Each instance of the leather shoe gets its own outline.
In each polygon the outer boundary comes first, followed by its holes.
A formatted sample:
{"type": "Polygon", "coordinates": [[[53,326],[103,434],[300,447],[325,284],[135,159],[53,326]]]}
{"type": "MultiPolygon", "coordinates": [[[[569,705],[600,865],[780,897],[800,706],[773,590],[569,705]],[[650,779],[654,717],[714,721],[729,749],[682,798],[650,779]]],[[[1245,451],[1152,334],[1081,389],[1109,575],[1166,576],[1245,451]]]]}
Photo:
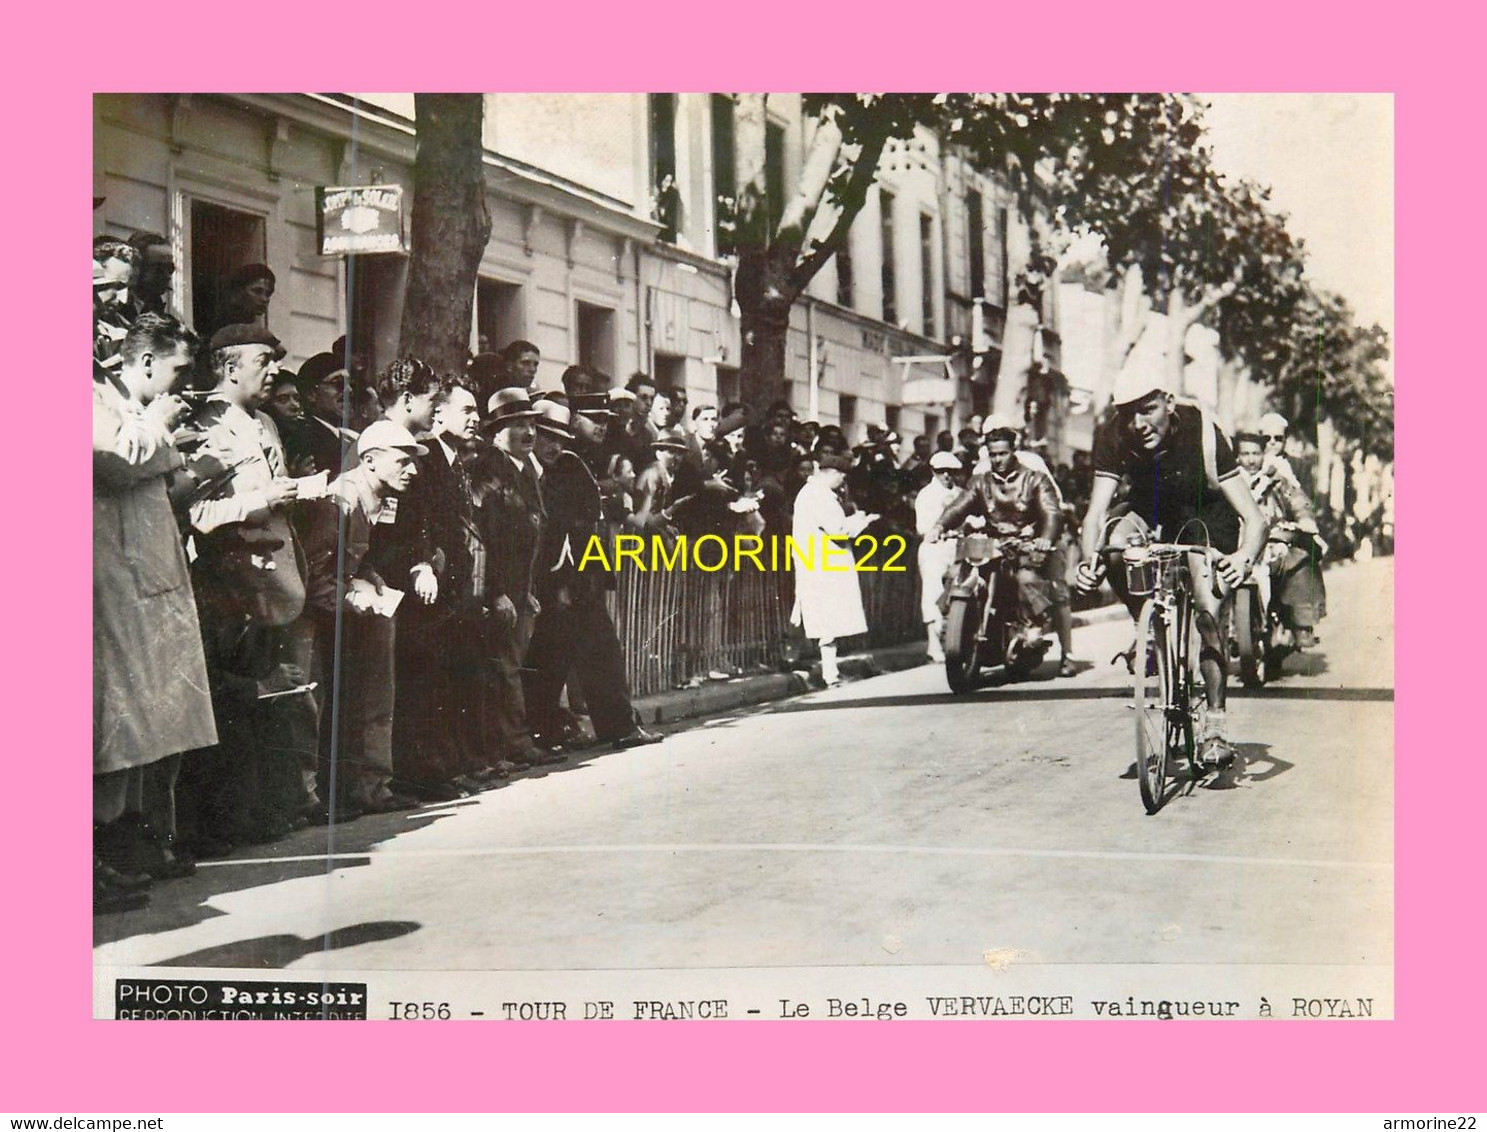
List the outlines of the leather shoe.
{"type": "Polygon", "coordinates": [[[416,808],[421,804],[418,800],[398,793],[390,792],[385,795],[374,800],[360,803],[360,808],[364,814],[381,814],[408,811],[416,808]]]}
{"type": "Polygon", "coordinates": [[[535,745],[511,752],[507,757],[519,767],[531,767],[556,764],[565,761],[566,755],[560,750],[546,750],[535,745]]]}
{"type": "Polygon", "coordinates": [[[646,731],[643,727],[637,727],[629,733],[614,740],[611,747],[617,751],[658,743],[664,740],[663,735],[646,731]]]}
{"type": "Polygon", "coordinates": [[[449,782],[438,782],[398,780],[394,783],[396,791],[406,796],[426,802],[444,802],[458,800],[469,793],[456,779],[449,782]]]}

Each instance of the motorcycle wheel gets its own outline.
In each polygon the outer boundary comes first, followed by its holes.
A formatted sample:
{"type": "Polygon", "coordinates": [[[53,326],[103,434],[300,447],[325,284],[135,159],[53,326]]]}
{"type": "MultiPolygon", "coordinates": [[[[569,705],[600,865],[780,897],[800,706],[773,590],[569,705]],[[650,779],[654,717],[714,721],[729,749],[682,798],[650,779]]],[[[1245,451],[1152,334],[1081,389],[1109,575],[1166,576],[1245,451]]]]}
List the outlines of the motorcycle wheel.
{"type": "Polygon", "coordinates": [[[1273,654],[1268,618],[1253,588],[1245,585],[1236,592],[1233,613],[1235,635],[1238,643],[1240,676],[1243,686],[1252,688],[1263,686],[1270,677],[1273,654]]]}
{"type": "Polygon", "coordinates": [[[973,691],[976,686],[979,667],[977,656],[976,633],[979,619],[972,601],[964,597],[952,599],[947,613],[944,632],[945,665],[947,682],[953,694],[962,695],[973,691]]]}

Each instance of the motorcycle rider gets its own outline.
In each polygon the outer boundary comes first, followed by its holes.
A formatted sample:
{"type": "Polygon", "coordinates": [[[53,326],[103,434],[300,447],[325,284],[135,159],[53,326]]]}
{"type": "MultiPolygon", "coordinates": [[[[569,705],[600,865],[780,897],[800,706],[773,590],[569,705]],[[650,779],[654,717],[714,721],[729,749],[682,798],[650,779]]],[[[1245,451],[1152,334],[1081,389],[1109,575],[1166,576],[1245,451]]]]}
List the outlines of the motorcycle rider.
{"type": "Polygon", "coordinates": [[[1295,648],[1304,649],[1316,644],[1315,626],[1325,614],[1325,591],[1319,561],[1327,546],[1320,538],[1312,504],[1298,485],[1268,459],[1266,437],[1256,430],[1236,433],[1236,457],[1254,497],[1270,524],[1270,536],[1260,562],[1269,570],[1267,608],[1272,599],[1279,609],[1283,626],[1293,631],[1295,648]]]}
{"type": "MultiPolygon", "coordinates": [[[[1072,651],[1073,614],[1068,584],[1066,553],[1056,541],[1054,551],[1048,555],[1043,574],[1053,598],[1053,619],[1060,647],[1059,677],[1073,677],[1077,670],[1072,651]]],[[[1016,437],[1016,459],[1031,470],[1045,474],[1052,484],[1061,511],[1064,505],[1063,495],[1044,456],[1027,448],[1025,427],[1006,414],[993,413],[986,418],[982,428],[983,435],[989,437],[994,430],[1011,430],[1016,437]]],[[[973,471],[979,474],[990,470],[990,458],[984,448],[973,471]]]]}
{"type": "MultiPolygon", "coordinates": [[[[1057,490],[1050,476],[1032,468],[1018,458],[1016,430],[999,426],[985,436],[989,466],[986,472],[972,476],[967,485],[948,505],[924,537],[933,543],[975,511],[985,515],[994,534],[1018,533],[1031,525],[1036,531],[1031,551],[1018,569],[1020,614],[1030,624],[1054,603],[1044,574],[1063,520],[1057,490]]],[[[1071,664],[1066,653],[1063,661],[1071,664]]]]}

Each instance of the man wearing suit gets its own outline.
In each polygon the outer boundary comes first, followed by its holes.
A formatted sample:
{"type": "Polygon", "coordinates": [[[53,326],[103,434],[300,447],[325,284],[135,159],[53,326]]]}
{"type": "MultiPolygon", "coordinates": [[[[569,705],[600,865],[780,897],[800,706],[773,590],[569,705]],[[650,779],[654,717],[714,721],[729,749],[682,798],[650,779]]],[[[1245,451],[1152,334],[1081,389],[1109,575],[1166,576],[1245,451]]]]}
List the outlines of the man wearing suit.
{"type": "Polygon", "coordinates": [[[298,431],[293,444],[286,436],[286,449],[292,464],[309,462],[311,474],[325,470],[332,479],[353,462],[356,433],[342,425],[348,413],[347,392],[348,373],[332,353],[320,353],[308,359],[300,369],[297,381],[305,411],[303,427],[298,431]]]}
{"type": "Polygon", "coordinates": [[[617,750],[661,741],[662,737],[639,728],[629,694],[618,637],[604,601],[604,593],[615,585],[613,574],[603,570],[579,571],[578,564],[591,537],[599,532],[601,494],[593,473],[571,449],[575,440],[569,409],[550,401],[538,401],[534,453],[543,470],[541,489],[546,512],[538,553],[535,586],[542,611],[535,628],[528,656],[531,674],[527,690],[527,706],[536,729],[549,735],[561,731],[558,697],[571,672],[579,679],[598,740],[611,742],[617,750]]]}
{"type": "Polygon", "coordinates": [[[532,766],[561,761],[563,756],[535,746],[528,728],[521,669],[541,606],[533,591],[533,573],[545,511],[531,454],[535,433],[533,422],[539,419],[524,389],[512,387],[496,391],[490,399],[485,429],[491,433],[492,445],[474,465],[472,477],[474,492],[479,501],[477,521],[487,553],[482,599],[487,614],[483,629],[484,672],[483,721],[487,750],[516,765],[532,766]]]}
{"type": "MultiPolygon", "coordinates": [[[[433,801],[454,800],[467,792],[452,781],[460,771],[453,741],[449,655],[446,643],[457,608],[461,577],[470,567],[459,519],[459,486],[442,452],[426,450],[414,456],[415,474],[407,488],[386,500],[371,531],[366,562],[387,584],[407,594],[395,614],[395,705],[392,738],[396,771],[395,790],[433,801]]],[[[386,420],[416,436],[430,434],[437,404],[448,388],[424,361],[409,357],[393,361],[378,383],[386,420]]]]}

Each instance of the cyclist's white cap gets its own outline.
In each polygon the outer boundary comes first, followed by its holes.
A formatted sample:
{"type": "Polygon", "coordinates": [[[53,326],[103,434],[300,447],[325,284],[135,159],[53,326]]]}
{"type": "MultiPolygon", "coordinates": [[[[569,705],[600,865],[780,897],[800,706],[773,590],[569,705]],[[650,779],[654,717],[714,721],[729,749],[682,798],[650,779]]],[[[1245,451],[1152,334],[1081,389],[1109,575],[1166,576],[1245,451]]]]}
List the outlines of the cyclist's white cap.
{"type": "Polygon", "coordinates": [[[1117,406],[1124,406],[1137,403],[1155,392],[1171,393],[1160,370],[1154,371],[1137,366],[1123,369],[1117,377],[1112,394],[1112,401],[1117,406]]]}
{"type": "Polygon", "coordinates": [[[1289,428],[1289,421],[1278,413],[1270,412],[1261,417],[1258,423],[1258,430],[1263,434],[1285,434],[1289,428]]]}
{"type": "Polygon", "coordinates": [[[935,453],[929,461],[932,470],[961,470],[964,466],[961,459],[949,452],[940,451],[935,453]]]}
{"type": "Polygon", "coordinates": [[[987,416],[983,422],[981,430],[983,435],[988,435],[994,431],[1005,430],[1020,433],[1024,427],[1023,423],[1014,420],[1010,415],[1001,413],[994,413],[987,416]]]}

